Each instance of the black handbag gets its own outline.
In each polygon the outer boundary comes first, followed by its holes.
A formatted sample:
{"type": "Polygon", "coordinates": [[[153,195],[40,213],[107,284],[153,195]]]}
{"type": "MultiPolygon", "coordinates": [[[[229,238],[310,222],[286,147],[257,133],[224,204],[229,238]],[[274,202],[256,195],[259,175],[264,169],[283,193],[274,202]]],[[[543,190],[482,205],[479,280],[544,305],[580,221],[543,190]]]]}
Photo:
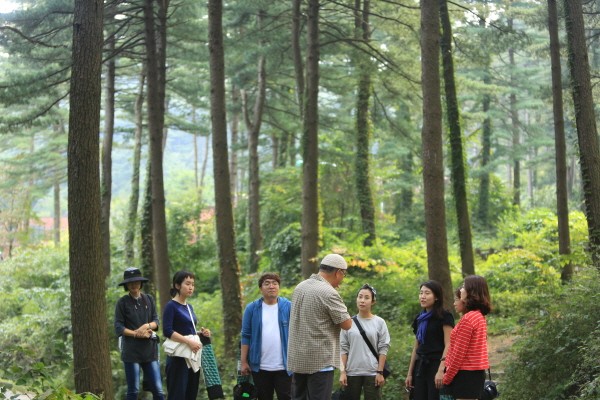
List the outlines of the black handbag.
{"type": "MultiPolygon", "coordinates": [[[[368,347],[376,359],[379,360],[379,357],[377,352],[367,337],[365,332],[358,320],[356,316],[352,318],[368,347]]],[[[387,360],[386,361],[383,370],[383,376],[387,379],[392,373],[391,369],[389,367],[387,360]]]]}
{"type": "Polygon", "coordinates": [[[497,388],[496,382],[492,380],[491,372],[489,368],[488,370],[488,374],[489,380],[485,380],[483,390],[483,394],[481,398],[481,400],[492,400],[498,397],[500,394],[497,388]]]}
{"type": "Polygon", "coordinates": [[[332,393],[331,400],[349,400],[349,396],[348,396],[346,391],[342,388],[340,388],[338,389],[332,393]]]}

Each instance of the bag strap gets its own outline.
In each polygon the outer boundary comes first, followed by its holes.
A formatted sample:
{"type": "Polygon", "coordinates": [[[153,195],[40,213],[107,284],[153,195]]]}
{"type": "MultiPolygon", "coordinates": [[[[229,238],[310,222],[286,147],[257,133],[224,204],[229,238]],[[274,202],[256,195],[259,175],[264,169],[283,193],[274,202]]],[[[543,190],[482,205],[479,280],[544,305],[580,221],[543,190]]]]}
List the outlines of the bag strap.
{"type": "Polygon", "coordinates": [[[492,377],[490,368],[487,369],[489,380],[491,381],[493,380],[492,377]]]}
{"type": "Polygon", "coordinates": [[[151,321],[152,317],[152,308],[149,304],[148,296],[142,292],[140,292],[142,298],[145,304],[146,308],[147,312],[148,310],[147,320],[148,318],[148,323],[153,322],[151,321]]]}
{"type": "Polygon", "coordinates": [[[352,318],[358,329],[368,347],[378,362],[379,358],[378,353],[377,353],[369,339],[368,339],[364,330],[358,320],[357,316],[352,317],[352,318]]]}
{"type": "Polygon", "coordinates": [[[190,309],[189,304],[186,304],[187,309],[190,316],[190,318],[194,328],[194,332],[197,332],[193,317],[190,309]]]}

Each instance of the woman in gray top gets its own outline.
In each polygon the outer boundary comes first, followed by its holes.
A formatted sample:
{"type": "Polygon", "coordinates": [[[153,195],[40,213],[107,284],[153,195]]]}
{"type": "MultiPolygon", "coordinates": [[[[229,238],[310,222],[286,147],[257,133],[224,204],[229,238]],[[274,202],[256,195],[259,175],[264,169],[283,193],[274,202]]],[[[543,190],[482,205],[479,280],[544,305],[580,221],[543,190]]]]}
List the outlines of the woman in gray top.
{"type": "Polygon", "coordinates": [[[340,384],[344,386],[349,400],[359,400],[363,392],[365,400],[380,400],[382,387],[385,382],[383,371],[390,343],[390,336],[386,323],[382,318],[372,314],[372,307],[376,301],[376,290],[371,286],[366,284],[361,287],[357,295],[356,302],[359,312],[354,318],[355,322],[349,330],[340,332],[340,338],[342,369],[340,376],[340,384]],[[358,324],[362,327],[368,339],[378,354],[378,359],[371,351],[360,332],[358,324]]]}

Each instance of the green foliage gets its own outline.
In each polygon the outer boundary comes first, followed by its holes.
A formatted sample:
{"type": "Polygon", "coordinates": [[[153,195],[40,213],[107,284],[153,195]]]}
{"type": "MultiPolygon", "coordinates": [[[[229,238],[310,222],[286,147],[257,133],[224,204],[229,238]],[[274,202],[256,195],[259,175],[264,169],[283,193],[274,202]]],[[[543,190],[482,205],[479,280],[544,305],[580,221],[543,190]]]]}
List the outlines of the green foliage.
{"type": "Polygon", "coordinates": [[[597,360],[598,340],[598,329],[600,322],[600,276],[595,268],[586,268],[577,275],[572,283],[566,286],[563,294],[557,295],[547,301],[548,314],[540,317],[534,313],[530,316],[534,323],[525,328],[522,338],[516,345],[515,358],[506,370],[506,375],[502,380],[511,383],[503,386],[502,393],[503,398],[525,400],[546,400],[585,398],[597,398],[599,370],[597,360]]]}
{"type": "Polygon", "coordinates": [[[266,256],[270,256],[271,261],[270,266],[271,270],[277,272],[281,275],[283,285],[289,285],[300,280],[301,241],[301,228],[299,223],[292,223],[283,229],[275,235],[270,244],[266,256]]]}

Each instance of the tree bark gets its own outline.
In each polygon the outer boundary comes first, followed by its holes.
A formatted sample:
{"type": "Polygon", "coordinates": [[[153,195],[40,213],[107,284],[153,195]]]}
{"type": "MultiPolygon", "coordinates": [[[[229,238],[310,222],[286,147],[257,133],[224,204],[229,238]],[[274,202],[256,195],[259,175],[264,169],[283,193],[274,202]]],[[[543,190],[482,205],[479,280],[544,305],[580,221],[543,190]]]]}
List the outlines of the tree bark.
{"type": "Polygon", "coordinates": [[[72,66],[70,84],[70,105],[68,139],[68,193],[69,215],[69,269],[71,293],[71,314],[73,345],[73,363],[75,387],[78,393],[89,392],[110,400],[114,398],[108,337],[108,327],[103,316],[107,315],[105,277],[102,265],[100,219],[99,135],[100,117],[102,49],[103,45],[103,2],[99,0],[75,0],[74,7],[72,55],[72,66]]]}
{"type": "Polygon", "coordinates": [[[231,125],[231,141],[230,152],[231,156],[230,161],[231,188],[230,188],[232,199],[232,203],[234,208],[236,207],[238,198],[238,150],[239,142],[240,98],[238,86],[232,83],[231,93],[232,105],[232,113],[230,127],[231,125]]]}
{"type": "MultiPolygon", "coordinates": [[[[249,271],[254,274],[258,269],[262,247],[262,235],[260,223],[260,175],[259,166],[258,145],[264,109],[266,90],[266,81],[265,56],[260,54],[258,62],[257,93],[253,109],[253,117],[251,120],[247,107],[247,100],[246,91],[242,92],[242,100],[245,122],[248,129],[248,150],[249,166],[248,171],[249,175],[248,196],[249,247],[249,271]]],[[[262,29],[262,23],[265,12],[260,9],[257,17],[258,29],[262,29]]]]}
{"type": "Polygon", "coordinates": [[[211,118],[213,137],[213,162],[215,197],[216,223],[221,284],[223,304],[223,321],[225,341],[225,352],[227,357],[234,357],[236,352],[236,338],[240,333],[242,316],[241,299],[241,289],[239,279],[239,268],[235,245],[235,237],[230,187],[230,179],[228,159],[227,129],[226,118],[223,35],[222,26],[222,13],[223,7],[222,0],[209,0],[208,5],[209,19],[209,29],[208,36],[210,59],[209,57],[211,90],[211,118]]]}
{"type": "Polygon", "coordinates": [[[452,185],[455,203],[461,259],[462,272],[463,276],[475,274],[470,217],[468,206],[466,185],[467,175],[465,170],[462,134],[460,123],[460,115],[456,91],[452,50],[452,29],[446,0],[439,0],[441,22],[442,28],[441,45],[445,90],[447,120],[449,129],[449,135],[451,159],[451,167],[452,185]]]}
{"type": "Polygon", "coordinates": [[[440,24],[439,3],[429,0],[421,0],[421,54],[423,105],[422,149],[425,219],[429,278],[438,281],[444,289],[444,296],[447,306],[453,301],[452,286],[449,269],[446,226],[445,220],[444,185],[442,127],[442,116],[439,63],[440,45],[440,24]]]}
{"type": "Polygon", "coordinates": [[[150,149],[152,204],[152,226],[155,264],[160,304],[162,310],[170,298],[170,265],[166,224],[163,167],[163,138],[165,107],[166,64],[166,24],[168,1],[158,1],[157,20],[156,25],[153,10],[153,0],[147,0],[144,9],[146,56],[148,128],[150,138],[150,149]]]}
{"type": "Polygon", "coordinates": [[[302,277],[307,278],[318,270],[318,240],[319,236],[318,207],[318,125],[319,119],[318,110],[319,60],[320,56],[319,41],[319,0],[308,0],[308,6],[307,35],[306,84],[305,105],[303,123],[302,155],[303,159],[302,214],[302,238],[301,261],[302,277]]]}
{"type": "MultiPolygon", "coordinates": [[[[293,59],[294,63],[296,86],[296,93],[298,105],[299,116],[299,120],[304,121],[305,103],[305,91],[306,89],[303,60],[301,48],[302,14],[301,10],[302,0],[292,0],[292,33],[291,38],[293,59]]],[[[295,166],[296,160],[295,136],[291,134],[288,141],[288,155],[290,166],[295,166]]]]}
{"type": "Polygon", "coordinates": [[[150,159],[146,166],[146,174],[144,194],[144,202],[142,206],[142,213],[140,223],[140,236],[141,240],[140,257],[140,264],[142,270],[150,280],[144,287],[144,291],[156,297],[157,275],[155,265],[153,231],[152,204],[152,193],[151,166],[150,159]]]}
{"type": "MultiPolygon", "coordinates": [[[[512,175],[513,187],[513,199],[512,204],[515,206],[520,206],[521,181],[520,156],[520,143],[519,120],[517,106],[516,92],[515,92],[517,84],[513,72],[516,67],[515,62],[515,52],[513,47],[511,46],[508,51],[510,70],[510,83],[511,91],[509,97],[510,111],[512,138],[513,177],[512,175]]],[[[511,32],[513,28],[513,18],[508,18],[508,28],[511,32]]]]}
{"type": "Polygon", "coordinates": [[[110,276],[111,268],[110,222],[112,189],[112,152],[115,120],[114,116],[115,110],[115,71],[116,67],[115,60],[112,56],[115,49],[115,39],[113,34],[106,39],[107,50],[111,57],[107,63],[105,83],[104,131],[101,152],[102,156],[101,207],[101,220],[102,254],[103,268],[106,277],[110,276]]]}
{"type": "MultiPolygon", "coordinates": [[[[491,118],[489,114],[491,99],[490,94],[486,92],[483,96],[482,103],[482,111],[485,116],[482,125],[482,134],[481,138],[482,142],[481,159],[478,200],[478,204],[477,215],[480,226],[484,229],[490,229],[489,210],[490,177],[487,168],[491,158],[491,137],[492,133],[491,118]]],[[[486,68],[483,81],[485,85],[490,84],[489,68],[486,68]]]]}
{"type": "Polygon", "coordinates": [[[575,113],[581,170],[591,254],[594,265],[600,269],[600,151],[595,116],[586,39],[584,29],[582,5],[581,1],[572,1],[564,0],[564,4],[571,80],[571,84],[575,113]]]}
{"type": "MultiPolygon", "coordinates": [[[[131,185],[131,191],[129,200],[127,224],[126,229],[124,243],[126,264],[130,266],[134,265],[135,253],[134,249],[135,239],[135,234],[138,217],[140,178],[141,151],[142,145],[143,119],[144,85],[145,87],[145,70],[143,67],[139,79],[139,85],[134,107],[135,128],[131,185]]],[[[144,270],[145,275],[150,271],[144,270]]]]}
{"type": "MultiPolygon", "coordinates": [[[[366,55],[357,50],[356,61],[359,77],[357,91],[356,130],[356,148],[355,169],[356,189],[360,212],[362,233],[366,235],[363,241],[363,246],[371,246],[376,239],[375,212],[370,177],[370,142],[372,131],[372,122],[370,116],[370,99],[372,90],[370,61],[366,55]]],[[[370,27],[369,22],[370,0],[355,0],[355,38],[368,45],[370,41],[370,27]]]]}

